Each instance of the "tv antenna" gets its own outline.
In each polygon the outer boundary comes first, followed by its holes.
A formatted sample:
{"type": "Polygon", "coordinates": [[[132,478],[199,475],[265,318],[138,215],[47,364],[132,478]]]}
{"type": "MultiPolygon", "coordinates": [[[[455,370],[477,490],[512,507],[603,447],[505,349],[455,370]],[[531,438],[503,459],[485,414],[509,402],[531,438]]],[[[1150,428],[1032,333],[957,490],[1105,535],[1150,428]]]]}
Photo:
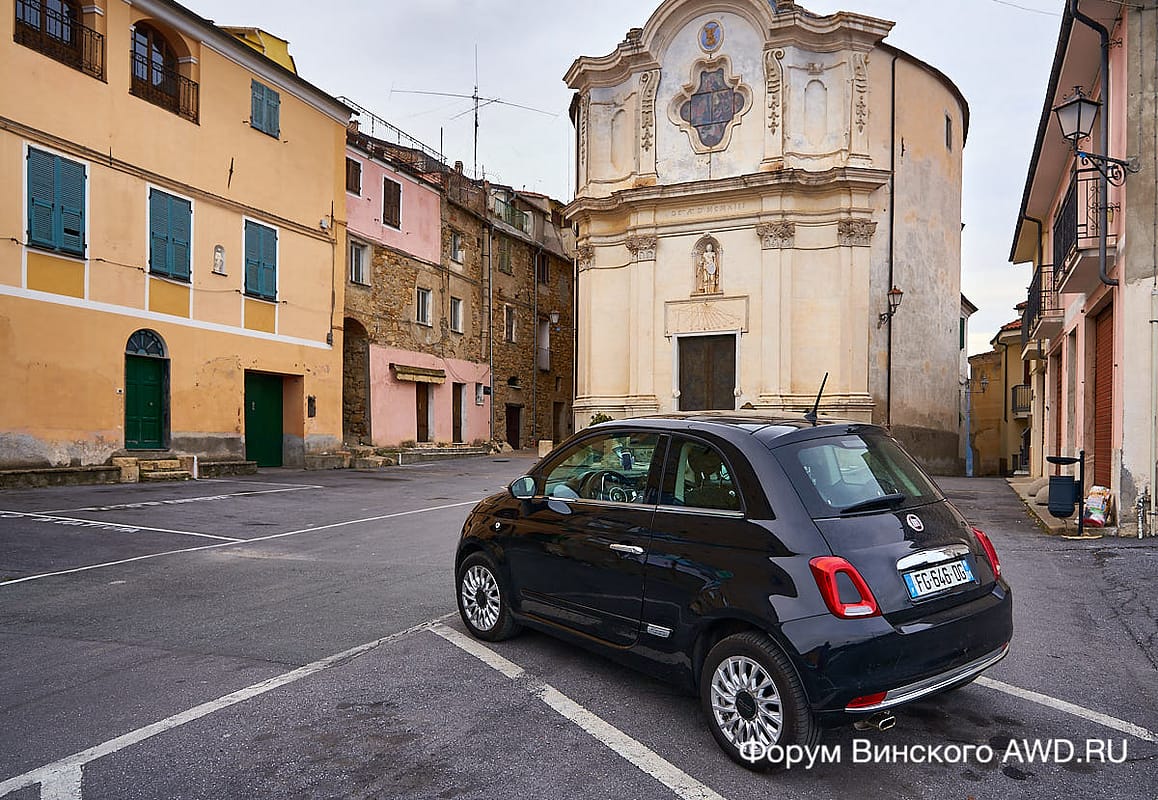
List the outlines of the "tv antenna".
{"type": "Polygon", "coordinates": [[[472,100],[473,107],[449,118],[457,119],[473,111],[473,172],[476,180],[478,176],[478,161],[479,109],[494,104],[509,106],[557,118],[558,114],[529,106],[496,98],[483,97],[479,95],[478,78],[478,58],[476,45],[475,60],[475,81],[472,94],[467,94],[433,91],[392,89],[392,92],[407,94],[447,97],[472,100]]]}

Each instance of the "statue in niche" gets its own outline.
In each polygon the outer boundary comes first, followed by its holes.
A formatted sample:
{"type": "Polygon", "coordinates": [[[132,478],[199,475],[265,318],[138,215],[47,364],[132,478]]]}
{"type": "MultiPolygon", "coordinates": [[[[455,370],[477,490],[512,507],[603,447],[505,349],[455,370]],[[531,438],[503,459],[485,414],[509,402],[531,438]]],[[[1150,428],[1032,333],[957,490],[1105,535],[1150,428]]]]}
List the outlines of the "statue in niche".
{"type": "Polygon", "coordinates": [[[709,238],[696,247],[696,294],[711,294],[720,292],[720,253],[714,240],[709,238]]]}

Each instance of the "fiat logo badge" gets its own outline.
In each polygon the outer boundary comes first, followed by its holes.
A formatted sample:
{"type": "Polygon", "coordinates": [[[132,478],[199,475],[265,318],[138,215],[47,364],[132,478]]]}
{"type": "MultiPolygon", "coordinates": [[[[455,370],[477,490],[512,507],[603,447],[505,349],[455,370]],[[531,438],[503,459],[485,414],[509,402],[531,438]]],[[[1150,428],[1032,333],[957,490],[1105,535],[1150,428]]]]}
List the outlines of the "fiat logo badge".
{"type": "Polygon", "coordinates": [[[924,526],[921,520],[917,515],[911,513],[906,516],[906,522],[911,529],[917,532],[923,532],[924,526]]]}

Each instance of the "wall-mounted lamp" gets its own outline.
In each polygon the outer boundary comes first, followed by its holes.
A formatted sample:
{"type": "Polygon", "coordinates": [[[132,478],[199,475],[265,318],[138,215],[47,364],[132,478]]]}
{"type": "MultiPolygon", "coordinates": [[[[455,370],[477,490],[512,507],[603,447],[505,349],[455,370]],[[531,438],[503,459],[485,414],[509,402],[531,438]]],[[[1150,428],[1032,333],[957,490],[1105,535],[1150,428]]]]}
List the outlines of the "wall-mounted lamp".
{"type": "Polygon", "coordinates": [[[967,395],[972,394],[985,393],[988,387],[989,383],[988,377],[983,375],[978,382],[966,381],[964,384],[964,390],[967,395]]]}
{"type": "Polygon", "coordinates": [[[878,328],[882,327],[885,323],[889,322],[894,315],[901,304],[904,292],[895,285],[887,292],[888,306],[888,310],[880,314],[878,318],[878,328]]]}
{"type": "Polygon", "coordinates": [[[560,318],[560,312],[552,310],[554,311],[549,312],[548,317],[551,325],[558,325],[560,318]]]}
{"type": "MultiPolygon", "coordinates": [[[[1102,153],[1091,153],[1080,149],[1079,142],[1091,135],[1096,117],[1103,103],[1087,97],[1080,86],[1075,86],[1072,94],[1052,109],[1064,138],[1068,139],[1083,166],[1091,165],[1111,183],[1117,186],[1124,184],[1128,173],[1137,173],[1140,169],[1137,159],[1123,160],[1110,157],[1102,153]]],[[[1103,149],[1107,143],[1103,141],[1100,144],[1103,149]]]]}

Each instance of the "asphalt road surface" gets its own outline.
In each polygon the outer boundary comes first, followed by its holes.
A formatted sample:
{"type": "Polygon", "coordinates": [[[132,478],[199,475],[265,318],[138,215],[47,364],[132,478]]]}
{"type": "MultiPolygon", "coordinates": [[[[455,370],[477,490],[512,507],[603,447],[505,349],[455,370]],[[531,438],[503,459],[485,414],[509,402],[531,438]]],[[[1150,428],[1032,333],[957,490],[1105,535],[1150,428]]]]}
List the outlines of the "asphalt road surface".
{"type": "Polygon", "coordinates": [[[515,457],[465,460],[376,471],[310,472],[270,470],[246,479],[0,492],[0,798],[564,798],[988,798],[1158,798],[1158,632],[1156,628],[1158,548],[1153,540],[1067,541],[1040,533],[1003,480],[947,479],[940,482],[966,515],[993,538],[1015,593],[1016,632],[1011,655],[970,687],[899,710],[897,727],[887,732],[830,731],[812,761],[775,774],[754,774],[731,763],[713,742],[693,696],[536,632],[488,647],[465,636],[454,606],[452,566],[457,533],[471,505],[528,469],[531,458],[515,457]]]}

